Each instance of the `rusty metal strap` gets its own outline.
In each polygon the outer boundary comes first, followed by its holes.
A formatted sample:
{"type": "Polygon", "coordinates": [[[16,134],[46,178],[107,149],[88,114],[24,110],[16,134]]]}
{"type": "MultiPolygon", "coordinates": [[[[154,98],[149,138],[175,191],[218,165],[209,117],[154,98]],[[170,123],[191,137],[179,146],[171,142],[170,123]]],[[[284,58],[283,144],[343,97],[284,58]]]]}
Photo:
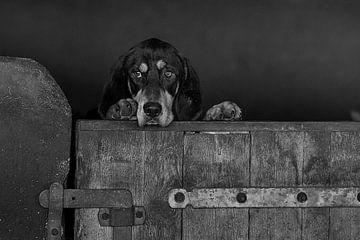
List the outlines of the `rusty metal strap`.
{"type": "Polygon", "coordinates": [[[220,188],[194,189],[188,193],[185,189],[174,189],[170,191],[168,201],[171,208],[184,208],[188,206],[195,208],[276,208],[287,207],[291,208],[298,207],[302,208],[319,207],[360,207],[360,188],[355,187],[343,188],[330,188],[308,187],[302,188],[220,188]]]}
{"type": "Polygon", "coordinates": [[[144,207],[138,206],[133,206],[133,201],[131,191],[124,189],[64,189],[60,183],[52,183],[49,190],[45,190],[40,193],[39,198],[40,205],[45,208],[49,208],[48,221],[48,240],[58,240],[62,239],[62,233],[61,224],[63,208],[100,208],[98,216],[99,220],[101,226],[109,226],[113,227],[113,240],[132,240],[132,226],[144,224],[145,220],[145,211],[144,207]]]}
{"type": "MultiPolygon", "coordinates": [[[[132,196],[130,191],[125,189],[63,189],[63,207],[66,208],[128,208],[132,207],[132,196]]],[[[48,209],[50,196],[49,194],[49,190],[43,190],[39,196],[39,201],[41,206],[48,209]]]]}
{"type": "Polygon", "coordinates": [[[48,207],[49,208],[47,229],[48,239],[49,240],[61,240],[62,230],[61,226],[63,207],[63,188],[61,184],[56,183],[56,184],[51,184],[49,192],[51,192],[49,201],[50,203],[48,207]]]}

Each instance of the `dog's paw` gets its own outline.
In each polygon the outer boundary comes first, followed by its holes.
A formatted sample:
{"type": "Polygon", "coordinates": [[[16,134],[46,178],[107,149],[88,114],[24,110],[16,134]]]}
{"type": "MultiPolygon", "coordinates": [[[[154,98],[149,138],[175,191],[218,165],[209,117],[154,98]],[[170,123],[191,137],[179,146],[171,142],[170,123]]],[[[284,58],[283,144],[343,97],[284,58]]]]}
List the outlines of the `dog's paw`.
{"type": "Polygon", "coordinates": [[[132,99],[128,98],[129,99],[122,99],[120,100],[109,108],[106,114],[106,119],[113,120],[136,120],[137,108],[138,107],[137,102],[132,99]]]}
{"type": "Polygon", "coordinates": [[[242,112],[239,106],[235,103],[229,101],[225,101],[221,103],[216,105],[215,105],[209,109],[206,113],[204,120],[227,121],[232,121],[241,120],[242,118],[242,112]]]}

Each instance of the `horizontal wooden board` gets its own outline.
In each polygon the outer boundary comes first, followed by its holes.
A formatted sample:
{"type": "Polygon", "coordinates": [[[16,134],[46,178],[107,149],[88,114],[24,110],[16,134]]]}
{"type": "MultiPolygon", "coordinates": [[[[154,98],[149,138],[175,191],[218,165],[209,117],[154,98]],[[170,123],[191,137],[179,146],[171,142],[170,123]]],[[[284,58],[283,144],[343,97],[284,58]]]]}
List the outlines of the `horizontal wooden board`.
{"type": "Polygon", "coordinates": [[[360,131],[360,122],[252,122],[240,121],[236,122],[214,121],[188,121],[180,122],[176,121],[172,123],[167,127],[163,128],[155,126],[138,127],[137,122],[135,121],[128,121],[92,120],[80,120],[77,122],[79,131],[92,131],[103,130],[107,131],[122,130],[149,131],[187,131],[191,132],[192,131],[196,132],[205,131],[209,132],[213,131],[222,132],[233,132],[233,133],[245,131],[360,131]]]}

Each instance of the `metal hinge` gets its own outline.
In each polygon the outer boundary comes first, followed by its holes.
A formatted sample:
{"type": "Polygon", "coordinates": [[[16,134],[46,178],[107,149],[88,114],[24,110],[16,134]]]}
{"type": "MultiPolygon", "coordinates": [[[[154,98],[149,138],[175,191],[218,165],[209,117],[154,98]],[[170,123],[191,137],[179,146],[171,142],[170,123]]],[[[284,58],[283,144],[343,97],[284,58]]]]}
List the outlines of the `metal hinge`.
{"type": "Polygon", "coordinates": [[[49,209],[48,215],[47,234],[47,240],[60,240],[62,235],[61,221],[63,208],[99,208],[98,217],[100,226],[113,227],[113,238],[114,240],[118,239],[131,240],[131,226],[144,224],[145,220],[145,211],[144,207],[137,206],[133,206],[133,200],[131,192],[125,189],[63,189],[63,186],[59,183],[52,183],[49,190],[42,191],[39,196],[39,201],[41,206],[49,209]]]}
{"type": "Polygon", "coordinates": [[[300,188],[222,188],[194,189],[189,192],[184,189],[174,189],[170,191],[168,198],[168,202],[171,208],[185,208],[188,206],[195,208],[279,208],[283,207],[294,208],[298,207],[302,208],[333,207],[360,207],[360,187],[339,188],[333,187],[326,188],[320,187],[302,187],[300,188]]]}

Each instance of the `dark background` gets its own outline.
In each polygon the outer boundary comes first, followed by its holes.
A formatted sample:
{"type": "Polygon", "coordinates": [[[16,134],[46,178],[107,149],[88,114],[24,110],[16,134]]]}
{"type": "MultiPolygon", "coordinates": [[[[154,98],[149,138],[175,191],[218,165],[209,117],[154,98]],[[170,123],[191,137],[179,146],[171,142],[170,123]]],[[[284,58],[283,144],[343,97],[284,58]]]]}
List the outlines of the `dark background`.
{"type": "Polygon", "coordinates": [[[109,69],[118,56],[140,41],[150,37],[157,37],[173,44],[186,56],[190,59],[201,79],[205,108],[229,98],[237,103],[243,108],[246,120],[348,120],[350,109],[360,109],[360,8],[359,1],[297,0],[271,1],[267,0],[227,1],[122,1],[118,0],[104,1],[9,1],[0,2],[0,55],[26,57],[35,59],[48,68],[66,94],[76,117],[83,117],[88,110],[96,106],[101,96],[103,85],[109,78],[109,69]]]}

